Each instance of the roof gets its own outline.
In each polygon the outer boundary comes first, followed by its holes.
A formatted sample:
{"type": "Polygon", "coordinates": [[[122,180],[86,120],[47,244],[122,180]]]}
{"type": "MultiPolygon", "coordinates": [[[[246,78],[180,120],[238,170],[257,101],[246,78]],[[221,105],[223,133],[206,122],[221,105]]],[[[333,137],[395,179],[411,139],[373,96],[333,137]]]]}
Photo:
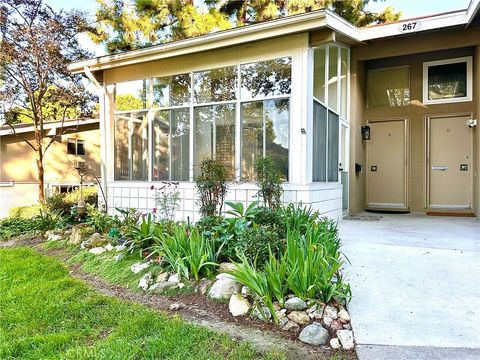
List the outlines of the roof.
{"type": "Polygon", "coordinates": [[[72,63],[67,68],[73,73],[83,73],[87,67],[92,72],[111,68],[178,56],[266,39],[320,29],[330,29],[353,43],[360,43],[366,41],[427,31],[457,26],[468,27],[479,11],[480,5],[480,0],[471,0],[468,8],[461,10],[411,19],[404,19],[397,22],[361,28],[355,26],[331,11],[324,9],[301,14],[292,15],[277,19],[216,32],[205,35],[173,42],[166,43],[136,50],[128,51],[116,54],[102,56],[72,63]],[[418,23],[415,28],[402,31],[402,25],[414,22],[418,23]]]}
{"type": "MultiPolygon", "coordinates": [[[[63,128],[68,127],[85,125],[99,123],[99,119],[70,119],[63,122],[63,128]]],[[[30,123],[20,123],[18,124],[13,124],[14,129],[16,134],[32,132],[34,131],[34,125],[30,123]]],[[[44,130],[54,130],[62,127],[62,121],[55,121],[53,122],[48,122],[44,123],[44,130]]],[[[14,134],[12,128],[8,125],[2,125],[0,128],[0,137],[14,134]]]]}

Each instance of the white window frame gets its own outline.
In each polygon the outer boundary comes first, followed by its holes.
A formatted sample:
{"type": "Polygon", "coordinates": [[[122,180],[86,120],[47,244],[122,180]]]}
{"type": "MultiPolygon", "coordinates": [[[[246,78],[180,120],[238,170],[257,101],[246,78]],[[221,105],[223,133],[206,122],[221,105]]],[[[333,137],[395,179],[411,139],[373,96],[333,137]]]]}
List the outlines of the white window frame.
{"type": "Polygon", "coordinates": [[[471,55],[466,57],[462,57],[446,59],[439,60],[426,62],[423,63],[423,104],[443,104],[450,103],[467,102],[472,101],[473,89],[473,60],[471,55]],[[466,62],[467,67],[466,82],[467,80],[466,89],[467,93],[465,97],[449,98],[432,100],[428,99],[428,71],[429,67],[450,64],[461,63],[466,62]]]}

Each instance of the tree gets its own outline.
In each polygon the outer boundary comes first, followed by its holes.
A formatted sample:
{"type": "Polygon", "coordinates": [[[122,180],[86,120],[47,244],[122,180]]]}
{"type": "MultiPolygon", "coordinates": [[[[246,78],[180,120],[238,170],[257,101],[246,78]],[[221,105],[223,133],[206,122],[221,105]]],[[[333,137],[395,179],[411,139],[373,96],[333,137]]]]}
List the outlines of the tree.
{"type": "Polygon", "coordinates": [[[35,154],[39,185],[39,202],[45,202],[44,185],[44,162],[45,154],[54,141],[58,140],[68,130],[62,126],[71,109],[77,109],[80,116],[90,116],[93,109],[93,97],[83,89],[78,75],[71,75],[66,66],[71,62],[82,59],[90,55],[80,48],[76,35],[87,30],[87,25],[81,12],[56,12],[40,0],[2,0],[0,7],[0,79],[4,79],[0,86],[0,102],[7,104],[7,108],[13,109],[17,115],[31,120],[34,128],[34,140],[29,140],[16,133],[14,127],[9,123],[13,133],[27,143],[35,154]],[[50,121],[61,121],[60,130],[53,135],[47,135],[43,126],[50,121]]]}
{"type": "Polygon", "coordinates": [[[194,7],[194,0],[148,0],[97,0],[99,7],[96,14],[97,24],[95,30],[90,35],[96,43],[105,45],[107,50],[111,53],[141,48],[170,41],[193,37],[228,28],[256,23],[281,17],[326,8],[332,10],[347,20],[358,26],[363,26],[374,23],[383,23],[398,20],[402,14],[389,7],[379,13],[369,12],[366,8],[370,0],[246,0],[204,0],[204,8],[194,7]]]}

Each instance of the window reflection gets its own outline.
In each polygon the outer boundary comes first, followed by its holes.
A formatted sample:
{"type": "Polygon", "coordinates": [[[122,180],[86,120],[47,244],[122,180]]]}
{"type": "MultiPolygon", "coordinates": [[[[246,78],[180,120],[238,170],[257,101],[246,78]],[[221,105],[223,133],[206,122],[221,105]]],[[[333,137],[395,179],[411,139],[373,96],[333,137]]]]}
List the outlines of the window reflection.
{"type": "Polygon", "coordinates": [[[232,66],[200,72],[194,73],[194,99],[195,103],[205,103],[223,101],[232,100],[236,99],[236,92],[237,74],[236,67],[232,66]]]}
{"type": "Polygon", "coordinates": [[[146,108],[146,80],[137,80],[133,81],[119,83],[115,84],[114,98],[115,110],[119,111],[140,110],[146,108]]]}
{"type": "Polygon", "coordinates": [[[291,90],[291,57],[286,57],[277,59],[253,63],[251,64],[241,65],[241,99],[252,99],[262,97],[266,97],[290,94],[291,90]]]}
{"type": "Polygon", "coordinates": [[[171,76],[158,78],[153,78],[153,107],[182,106],[190,104],[190,87],[191,79],[190,74],[179,74],[171,76]]]}

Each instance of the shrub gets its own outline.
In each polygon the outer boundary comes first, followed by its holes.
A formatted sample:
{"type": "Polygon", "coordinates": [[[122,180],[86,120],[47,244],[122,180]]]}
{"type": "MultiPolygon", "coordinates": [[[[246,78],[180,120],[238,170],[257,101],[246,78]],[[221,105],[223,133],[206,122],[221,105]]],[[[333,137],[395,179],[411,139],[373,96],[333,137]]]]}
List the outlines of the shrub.
{"type": "Polygon", "coordinates": [[[40,205],[32,205],[28,206],[24,206],[14,207],[10,209],[8,214],[10,218],[25,219],[31,219],[34,217],[39,215],[41,207],[40,205]]]}
{"type": "MultiPolygon", "coordinates": [[[[89,225],[93,226],[97,232],[102,233],[106,233],[110,231],[110,229],[120,227],[120,220],[115,215],[114,217],[100,211],[93,205],[89,204],[86,204],[87,212],[87,217],[85,222],[89,225]]],[[[111,237],[116,237],[115,235],[111,237]]]]}
{"type": "Polygon", "coordinates": [[[236,258],[240,258],[240,254],[245,256],[251,263],[255,262],[261,269],[269,258],[270,251],[276,256],[280,254],[284,249],[285,246],[284,241],[275,230],[267,226],[258,226],[254,226],[246,229],[238,236],[237,240],[233,245],[236,258]]]}
{"type": "MultiPolygon", "coordinates": [[[[62,216],[69,215],[71,211],[73,206],[77,204],[80,199],[80,188],[72,192],[58,194],[47,197],[46,202],[47,208],[51,211],[59,211],[62,216]]],[[[96,187],[83,187],[83,198],[86,204],[90,204],[96,206],[98,202],[98,196],[96,187]]]]}
{"type": "Polygon", "coordinates": [[[212,216],[221,214],[225,195],[227,190],[227,173],[224,166],[218,161],[214,159],[204,159],[200,165],[200,174],[194,178],[199,195],[200,212],[202,216],[212,216]]]}
{"type": "Polygon", "coordinates": [[[267,207],[261,207],[258,212],[255,216],[253,220],[255,224],[260,225],[271,227],[273,229],[278,233],[281,238],[286,238],[287,228],[287,224],[284,217],[283,213],[283,209],[281,206],[275,209],[271,209],[267,207]]]}
{"type": "Polygon", "coordinates": [[[265,206],[273,209],[277,207],[281,204],[281,196],[283,192],[282,183],[282,177],[280,173],[276,168],[272,158],[267,156],[256,161],[255,164],[255,168],[256,176],[259,188],[258,196],[262,198],[265,206]]]}
{"type": "Polygon", "coordinates": [[[0,219],[0,240],[7,240],[13,237],[19,236],[25,234],[31,233],[37,230],[37,220],[32,218],[28,219],[10,218],[6,218],[4,219],[0,219]]]}
{"type": "Polygon", "coordinates": [[[62,217],[59,211],[40,210],[39,216],[35,217],[36,223],[36,229],[44,231],[50,230],[62,227],[66,224],[62,221],[62,217]]]}

